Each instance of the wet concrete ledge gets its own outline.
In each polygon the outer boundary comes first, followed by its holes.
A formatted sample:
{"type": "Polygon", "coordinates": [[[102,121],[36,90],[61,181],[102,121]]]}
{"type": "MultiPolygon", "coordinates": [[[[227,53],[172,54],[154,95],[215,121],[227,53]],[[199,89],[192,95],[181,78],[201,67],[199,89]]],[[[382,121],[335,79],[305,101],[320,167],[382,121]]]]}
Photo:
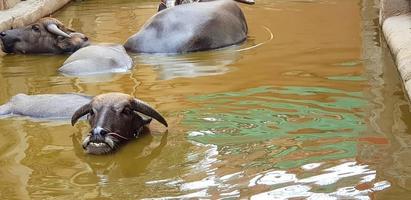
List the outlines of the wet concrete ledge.
{"type": "MultiPolygon", "coordinates": [[[[21,27],[32,23],[45,16],[49,15],[62,7],[66,4],[72,0],[25,0],[27,1],[22,1],[18,3],[10,9],[0,11],[0,31],[7,30],[11,28],[21,27]]],[[[0,54],[2,54],[1,49],[0,54]]]]}
{"type": "Polygon", "coordinates": [[[3,10],[8,9],[12,7],[21,1],[22,0],[0,0],[0,10],[3,10]]]}
{"type": "Polygon", "coordinates": [[[410,0],[381,0],[380,17],[380,22],[384,36],[391,51],[403,81],[409,100],[411,100],[411,17],[410,0]]]}

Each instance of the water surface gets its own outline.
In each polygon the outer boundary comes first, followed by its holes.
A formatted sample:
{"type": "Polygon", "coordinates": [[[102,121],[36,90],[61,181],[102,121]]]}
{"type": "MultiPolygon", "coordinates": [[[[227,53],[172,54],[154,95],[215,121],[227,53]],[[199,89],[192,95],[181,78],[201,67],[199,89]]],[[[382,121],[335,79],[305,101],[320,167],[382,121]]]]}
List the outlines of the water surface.
{"type": "MultiPolygon", "coordinates": [[[[245,43],[219,50],[180,55],[160,55],[132,54],[136,66],[128,73],[91,77],[66,77],[56,72],[67,56],[21,55],[0,56],[0,102],[4,103],[16,93],[40,94],[47,93],[80,92],[92,95],[114,91],[130,94],[148,102],[165,115],[170,125],[167,130],[155,121],[151,126],[151,133],[128,144],[111,156],[93,156],[84,154],[79,142],[90,127],[84,122],[72,127],[67,121],[53,122],[34,121],[26,118],[9,118],[0,120],[1,135],[0,146],[0,198],[5,199],[140,199],[144,198],[263,199],[406,199],[411,193],[409,189],[411,169],[409,164],[411,137],[408,132],[411,118],[409,107],[391,57],[378,31],[378,13],[372,0],[318,0],[302,1],[280,0],[259,0],[255,6],[242,5],[249,24],[249,38],[245,43]]],[[[116,1],[89,0],[74,2],[52,15],[72,28],[85,33],[96,43],[122,43],[139,29],[156,11],[158,1],[142,1],[120,0],[116,1]]]]}

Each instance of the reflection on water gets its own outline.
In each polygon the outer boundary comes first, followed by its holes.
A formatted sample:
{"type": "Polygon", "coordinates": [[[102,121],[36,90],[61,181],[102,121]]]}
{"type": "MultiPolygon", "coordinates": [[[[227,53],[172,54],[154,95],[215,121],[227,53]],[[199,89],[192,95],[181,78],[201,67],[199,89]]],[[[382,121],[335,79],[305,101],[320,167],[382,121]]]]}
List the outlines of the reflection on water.
{"type": "MultiPolygon", "coordinates": [[[[221,197],[240,197],[241,186],[237,184],[249,179],[247,187],[251,190],[263,191],[275,186],[276,189],[252,195],[251,199],[278,199],[299,198],[303,197],[312,199],[323,198],[349,198],[360,199],[367,198],[369,194],[389,187],[390,183],[384,180],[376,181],[376,171],[371,169],[366,165],[346,160],[356,156],[358,140],[361,140],[361,135],[367,128],[364,118],[366,114],[366,100],[362,93],[317,87],[271,87],[265,86],[237,92],[218,93],[191,97],[192,101],[200,102],[203,106],[198,109],[191,109],[186,111],[183,123],[196,129],[189,133],[190,139],[205,144],[214,144],[206,154],[204,160],[197,163],[192,173],[198,174],[202,171],[207,175],[201,180],[188,183],[181,181],[178,186],[183,191],[191,191],[190,197],[209,198],[213,190],[217,190],[221,197]],[[235,157],[249,154],[248,160],[240,161],[242,167],[251,172],[253,168],[264,169],[271,169],[263,173],[259,172],[255,175],[241,172],[225,175],[219,173],[218,163],[229,161],[238,162],[235,157]],[[265,152],[257,157],[250,156],[259,152],[265,152]]],[[[169,180],[166,185],[177,180],[169,180]]],[[[185,195],[172,198],[188,197],[185,195]]],[[[226,167],[231,165],[226,163],[226,167]]]]}
{"type": "MultiPolygon", "coordinates": [[[[132,149],[129,147],[123,150],[124,154],[120,157],[115,155],[109,155],[108,159],[97,156],[91,157],[85,156],[83,151],[80,149],[76,149],[77,156],[83,160],[88,166],[90,170],[81,171],[71,177],[71,183],[77,186],[93,186],[93,184],[100,185],[106,185],[109,179],[128,178],[136,177],[142,174],[150,164],[152,160],[156,159],[160,154],[167,143],[167,132],[162,136],[160,142],[146,154],[143,151],[155,142],[153,136],[148,133],[139,138],[139,142],[138,146],[134,145],[132,149]]],[[[73,144],[76,146],[81,146],[81,138],[77,136],[78,137],[73,137],[73,144]]]]}
{"type": "Polygon", "coordinates": [[[258,36],[258,38],[250,37],[244,42],[240,44],[212,51],[190,53],[190,54],[135,54],[133,58],[137,68],[140,65],[146,65],[153,66],[158,74],[158,79],[167,80],[181,77],[192,78],[202,76],[207,76],[223,74],[230,70],[230,65],[241,59],[240,52],[249,51],[262,45],[268,44],[274,37],[269,28],[261,27],[263,31],[258,36]]]}
{"type": "Polygon", "coordinates": [[[234,62],[238,59],[238,53],[234,50],[238,49],[235,47],[226,48],[226,49],[209,52],[202,52],[186,55],[166,55],[144,54],[136,55],[132,58],[135,60],[141,65],[149,65],[154,67],[158,74],[158,79],[166,80],[181,77],[194,77],[210,75],[216,75],[226,73],[229,69],[229,65],[234,62]]]}
{"type": "Polygon", "coordinates": [[[367,103],[361,93],[344,91],[326,88],[292,87],[284,88],[260,87],[239,92],[221,93],[192,97],[196,101],[200,101],[204,106],[199,109],[192,109],[187,111],[184,123],[200,129],[190,133],[191,139],[203,143],[211,143],[220,145],[237,144],[276,139],[286,139],[296,142],[295,146],[283,150],[274,144],[270,148],[274,157],[282,157],[282,161],[274,166],[284,168],[297,167],[302,164],[331,159],[339,159],[355,156],[356,150],[356,141],[360,133],[367,128],[364,121],[365,112],[363,108],[367,103]],[[306,155],[301,157],[296,155],[306,155]]]}
{"type": "MultiPolygon", "coordinates": [[[[39,94],[46,93],[77,92],[93,95],[115,91],[130,94],[150,103],[166,117],[170,127],[166,130],[156,121],[151,124],[151,133],[126,144],[114,154],[105,156],[85,155],[79,142],[90,128],[84,121],[73,127],[65,122],[42,122],[19,118],[0,119],[0,197],[6,199],[195,199],[406,199],[410,196],[411,171],[409,158],[411,154],[410,112],[389,53],[380,39],[378,29],[378,11],[374,0],[312,0],[308,1],[260,0],[253,6],[242,5],[249,24],[249,38],[245,43],[219,50],[180,55],[132,55],[135,66],[130,72],[106,76],[67,77],[56,72],[68,55],[53,56],[15,55],[0,56],[0,103],[6,102],[17,93],[39,94]]],[[[156,12],[158,0],[118,0],[114,1],[88,0],[74,1],[53,15],[71,28],[86,33],[94,43],[122,43],[142,26],[146,20],[156,12]]]]}
{"type": "MultiPolygon", "coordinates": [[[[321,175],[309,176],[302,179],[298,179],[295,174],[289,174],[285,171],[274,171],[259,175],[252,179],[249,186],[254,187],[258,185],[272,185],[285,184],[290,186],[276,188],[273,190],[255,195],[252,196],[251,199],[280,199],[299,198],[304,197],[308,199],[335,199],[339,198],[350,199],[368,199],[369,194],[390,187],[390,183],[386,181],[375,182],[376,171],[367,169],[368,165],[360,165],[355,162],[347,162],[336,166],[316,171],[321,175]],[[353,185],[335,189],[337,185],[345,182],[349,182],[353,185]],[[327,190],[325,194],[319,186],[326,186],[327,190]]],[[[312,163],[314,166],[320,163],[312,163]]],[[[312,169],[310,170],[312,174],[312,169]]]]}

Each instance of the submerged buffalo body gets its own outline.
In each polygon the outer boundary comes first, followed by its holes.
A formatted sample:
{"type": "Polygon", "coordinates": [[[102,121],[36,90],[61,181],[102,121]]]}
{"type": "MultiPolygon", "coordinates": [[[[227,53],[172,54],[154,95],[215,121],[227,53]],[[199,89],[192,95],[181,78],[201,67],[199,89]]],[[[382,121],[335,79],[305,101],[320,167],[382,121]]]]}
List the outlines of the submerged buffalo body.
{"type": "Polygon", "coordinates": [[[10,101],[5,104],[0,106],[0,115],[15,115],[24,116],[41,119],[69,119],[79,107],[90,102],[92,97],[80,94],[47,94],[35,95],[17,94],[10,99],[10,101]]]}
{"type": "Polygon", "coordinates": [[[42,18],[37,22],[26,27],[8,30],[0,33],[0,40],[2,44],[2,50],[7,53],[23,53],[21,54],[30,53],[30,54],[43,53],[54,54],[71,53],[89,44],[88,38],[83,34],[74,31],[64,27],[64,25],[56,19],[52,18],[42,18]]]}
{"type": "Polygon", "coordinates": [[[141,30],[127,40],[124,46],[129,52],[156,53],[179,53],[199,51],[219,48],[239,43],[246,39],[248,30],[246,20],[242,11],[235,1],[229,0],[217,0],[216,1],[188,3],[165,9],[159,12],[155,15],[143,26],[141,30]]]}
{"type": "Polygon", "coordinates": [[[131,69],[133,63],[131,58],[130,58],[122,45],[90,45],[79,50],[74,53],[66,60],[61,68],[59,68],[59,71],[67,75],[90,75],[106,73],[126,72],[127,70],[131,69]]]}

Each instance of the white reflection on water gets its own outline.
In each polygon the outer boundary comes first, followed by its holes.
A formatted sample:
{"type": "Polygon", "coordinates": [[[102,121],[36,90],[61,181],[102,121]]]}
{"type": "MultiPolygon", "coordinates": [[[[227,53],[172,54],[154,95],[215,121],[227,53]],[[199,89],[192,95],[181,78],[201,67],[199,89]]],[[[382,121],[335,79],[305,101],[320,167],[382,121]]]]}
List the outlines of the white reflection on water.
{"type": "Polygon", "coordinates": [[[290,174],[285,171],[272,171],[274,172],[269,172],[263,175],[259,175],[255,177],[251,180],[250,181],[249,187],[253,187],[253,186],[261,184],[268,185],[283,184],[281,183],[293,182],[297,181],[296,175],[294,174],[290,174]]]}
{"type": "Polygon", "coordinates": [[[215,133],[211,131],[207,130],[203,130],[205,131],[193,131],[189,133],[189,136],[192,137],[199,136],[210,135],[214,135],[215,133]]]}
{"type": "Polygon", "coordinates": [[[249,182],[248,186],[237,182],[247,177],[244,171],[223,175],[220,177],[216,175],[216,168],[210,169],[210,164],[216,162],[215,157],[218,155],[215,148],[211,148],[206,154],[208,155],[193,168],[190,174],[206,173],[206,177],[199,181],[187,182],[181,180],[174,180],[168,179],[164,180],[152,181],[145,183],[148,185],[162,184],[171,187],[177,187],[183,192],[190,192],[187,194],[171,197],[163,197],[159,199],[206,198],[215,197],[215,191],[219,191],[217,195],[221,198],[237,198],[242,197],[239,189],[244,189],[245,186],[249,188],[263,186],[272,188],[272,190],[267,191],[251,196],[251,199],[278,199],[303,198],[315,200],[320,199],[370,199],[370,195],[374,192],[384,190],[392,185],[387,181],[382,181],[376,182],[376,171],[368,169],[368,165],[364,165],[353,162],[347,162],[323,169],[318,169],[326,163],[313,163],[301,166],[302,169],[310,174],[311,170],[318,170],[314,173],[321,175],[310,176],[299,179],[298,176],[305,176],[295,174],[282,170],[269,171],[264,173],[255,175],[249,182]],[[335,188],[334,190],[327,193],[318,192],[320,188],[335,188]],[[356,187],[363,184],[367,186],[356,187]]]}
{"type": "Polygon", "coordinates": [[[260,199],[285,199],[301,197],[308,197],[312,194],[308,191],[312,188],[311,187],[302,185],[291,185],[293,186],[288,186],[281,188],[276,189],[271,191],[262,193],[251,197],[252,200],[255,199],[255,200],[260,199]]]}
{"type": "Polygon", "coordinates": [[[301,168],[307,171],[312,170],[321,166],[323,164],[321,163],[308,163],[310,164],[306,164],[302,166],[301,167],[301,168]]]}
{"type": "Polygon", "coordinates": [[[197,173],[201,171],[213,171],[213,169],[211,170],[209,169],[213,166],[211,165],[215,163],[218,161],[217,157],[219,153],[217,147],[217,145],[204,145],[210,147],[204,154],[205,154],[203,159],[200,161],[191,166],[191,169],[192,173],[197,173]]]}
{"type": "Polygon", "coordinates": [[[211,178],[206,178],[202,180],[198,181],[191,182],[182,184],[181,187],[180,187],[182,191],[192,190],[201,189],[207,188],[213,186],[217,186],[218,184],[216,182],[214,177],[209,177],[211,178]]]}
{"type": "MultiPolygon", "coordinates": [[[[153,186],[161,184],[170,187],[177,187],[180,191],[185,192],[190,192],[187,194],[170,197],[162,197],[157,199],[180,199],[201,198],[209,198],[212,196],[208,191],[212,188],[216,189],[220,191],[219,196],[223,198],[236,198],[240,196],[240,191],[237,189],[235,184],[230,184],[232,180],[237,180],[244,177],[244,171],[236,172],[219,176],[217,174],[218,168],[213,165],[221,161],[216,158],[219,154],[217,145],[205,145],[197,143],[193,143],[201,147],[205,146],[209,148],[203,152],[198,152],[192,153],[187,156],[187,161],[196,163],[189,167],[190,169],[187,174],[188,178],[191,175],[203,175],[205,178],[195,181],[188,182],[181,179],[171,179],[157,180],[146,182],[147,185],[151,185],[153,186]]],[[[157,198],[148,198],[151,199],[155,199],[157,198]]]]}
{"type": "Polygon", "coordinates": [[[337,191],[328,194],[311,192],[312,187],[304,185],[296,185],[288,186],[251,196],[251,199],[274,199],[279,200],[293,198],[300,198],[305,197],[308,199],[339,199],[370,199],[369,194],[375,191],[383,190],[384,189],[390,187],[390,183],[386,181],[380,181],[382,182],[375,183],[371,189],[359,190],[354,187],[346,187],[337,189],[337,191]]]}
{"type": "MultiPolygon", "coordinates": [[[[362,165],[355,162],[346,162],[333,167],[327,168],[321,171],[325,173],[301,179],[299,179],[293,174],[288,173],[285,171],[276,171],[268,172],[256,176],[250,180],[249,188],[258,185],[266,185],[275,186],[279,188],[252,196],[251,199],[284,199],[295,198],[322,199],[336,199],[340,198],[353,199],[370,199],[368,195],[375,191],[379,191],[390,187],[390,183],[387,181],[382,181],[371,184],[370,182],[374,181],[376,177],[376,171],[368,169],[368,165],[362,165]],[[318,193],[310,191],[321,186],[326,186],[335,184],[345,178],[349,178],[351,183],[355,179],[357,183],[355,185],[339,188],[337,188],[335,192],[327,193],[318,193]],[[370,183],[370,187],[367,189],[360,190],[355,187],[356,186],[365,183],[370,183]],[[282,186],[286,183],[287,186],[282,186]]],[[[319,163],[312,163],[311,166],[319,166],[319,163]]],[[[303,169],[312,170],[311,168],[303,167],[303,169]]]]}
{"type": "Polygon", "coordinates": [[[373,174],[377,173],[373,170],[371,170],[367,169],[368,165],[356,165],[356,162],[349,162],[323,170],[330,173],[321,174],[316,176],[310,177],[303,179],[297,181],[300,183],[313,183],[319,185],[328,185],[336,183],[339,180],[346,177],[353,177],[359,175],[364,175],[373,174]]]}

